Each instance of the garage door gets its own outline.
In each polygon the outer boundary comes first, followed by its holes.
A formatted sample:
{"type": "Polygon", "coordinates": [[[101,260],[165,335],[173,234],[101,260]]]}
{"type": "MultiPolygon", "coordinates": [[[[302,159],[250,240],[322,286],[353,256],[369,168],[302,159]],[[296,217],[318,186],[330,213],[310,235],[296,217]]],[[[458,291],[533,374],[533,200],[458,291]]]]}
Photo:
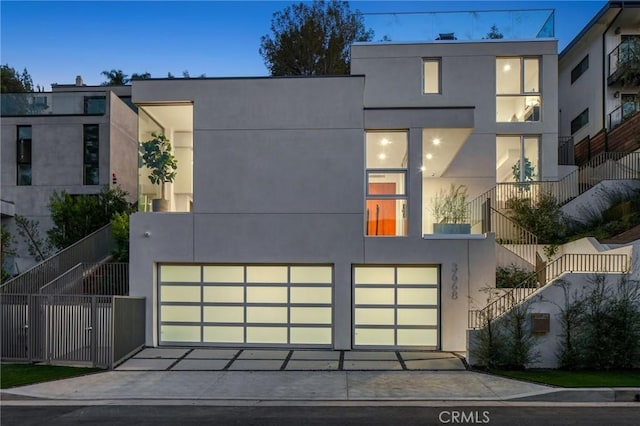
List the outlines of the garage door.
{"type": "Polygon", "coordinates": [[[439,340],[439,272],[437,266],[357,266],[353,268],[354,298],[354,329],[353,333],[354,347],[382,348],[387,347],[418,347],[438,350],[439,340]]]}
{"type": "Polygon", "coordinates": [[[159,270],[159,339],[161,344],[224,345],[298,345],[318,347],[332,347],[332,326],[333,272],[331,266],[323,265],[160,265],[159,270]]]}

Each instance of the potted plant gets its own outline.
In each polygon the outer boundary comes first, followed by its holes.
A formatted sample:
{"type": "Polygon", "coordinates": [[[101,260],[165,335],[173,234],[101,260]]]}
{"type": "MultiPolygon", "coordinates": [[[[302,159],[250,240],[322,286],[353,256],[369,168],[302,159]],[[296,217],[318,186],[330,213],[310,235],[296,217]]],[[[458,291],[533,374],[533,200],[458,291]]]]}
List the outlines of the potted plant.
{"type": "Polygon", "coordinates": [[[471,226],[467,221],[467,203],[468,197],[466,185],[457,185],[451,184],[449,191],[447,192],[442,188],[437,196],[431,199],[431,209],[435,222],[433,226],[434,233],[445,234],[470,234],[471,226]]]}
{"type": "Polygon", "coordinates": [[[169,200],[166,199],[165,188],[165,183],[169,183],[174,181],[176,175],[177,161],[172,152],[172,147],[168,138],[162,134],[152,133],[152,139],[142,143],[140,149],[142,164],[150,170],[149,180],[155,185],[161,185],[161,199],[156,199],[152,200],[152,205],[153,211],[169,211],[169,200]]]}

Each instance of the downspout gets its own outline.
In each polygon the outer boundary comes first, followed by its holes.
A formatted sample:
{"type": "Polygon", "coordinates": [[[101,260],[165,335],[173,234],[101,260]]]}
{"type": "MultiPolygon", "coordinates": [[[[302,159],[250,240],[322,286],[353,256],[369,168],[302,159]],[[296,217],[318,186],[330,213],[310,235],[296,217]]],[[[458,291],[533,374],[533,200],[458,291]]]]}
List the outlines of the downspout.
{"type": "Polygon", "coordinates": [[[608,54],[606,51],[606,35],[624,9],[624,1],[619,2],[620,7],[614,18],[612,19],[610,23],[604,31],[602,35],[602,70],[603,74],[602,85],[602,95],[603,126],[605,142],[605,152],[609,151],[608,150],[608,131],[607,122],[606,99],[606,93],[608,75],[607,64],[608,54]]]}

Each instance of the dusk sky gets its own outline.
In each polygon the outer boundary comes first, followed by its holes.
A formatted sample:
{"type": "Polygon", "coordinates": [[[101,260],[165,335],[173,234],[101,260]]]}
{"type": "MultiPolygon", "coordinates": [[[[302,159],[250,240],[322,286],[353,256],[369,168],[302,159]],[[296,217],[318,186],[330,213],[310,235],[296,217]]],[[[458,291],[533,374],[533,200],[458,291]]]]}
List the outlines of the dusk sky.
{"type": "MultiPolygon", "coordinates": [[[[293,2],[269,1],[202,1],[194,2],[144,1],[106,2],[90,1],[58,2],[12,1],[2,0],[0,4],[1,20],[0,62],[21,70],[27,68],[34,81],[48,91],[51,83],[73,83],[76,75],[82,75],[86,84],[96,85],[104,81],[101,70],[121,69],[127,74],[149,72],[154,77],[166,77],[168,71],[179,78],[186,69],[192,77],[204,74],[208,77],[233,76],[263,76],[269,74],[258,51],[261,35],[268,35],[272,14],[293,2]]],[[[562,50],[604,5],[604,1],[461,2],[455,1],[350,1],[351,7],[365,14],[388,12],[420,12],[522,9],[555,9],[555,35],[562,50]]],[[[374,40],[381,39],[385,32],[373,27],[375,34],[374,40]]]]}

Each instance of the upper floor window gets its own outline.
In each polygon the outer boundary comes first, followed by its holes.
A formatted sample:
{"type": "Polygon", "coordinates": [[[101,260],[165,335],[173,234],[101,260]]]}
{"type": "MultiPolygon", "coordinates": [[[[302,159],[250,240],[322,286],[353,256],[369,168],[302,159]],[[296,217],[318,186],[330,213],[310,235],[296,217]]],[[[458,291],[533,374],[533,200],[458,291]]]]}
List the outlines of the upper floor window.
{"type": "Polygon", "coordinates": [[[588,70],[589,66],[589,55],[586,55],[579,64],[574,67],[571,72],[571,84],[573,84],[582,74],[588,70]]]}
{"type": "Polygon", "coordinates": [[[589,108],[587,108],[571,121],[570,128],[571,126],[571,134],[573,134],[580,130],[583,127],[588,124],[589,120],[589,108]]]}
{"type": "Polygon", "coordinates": [[[366,131],[366,236],[407,236],[407,196],[406,183],[408,152],[408,133],[404,131],[366,131]]]}
{"type": "Polygon", "coordinates": [[[83,185],[99,185],[99,126],[96,124],[85,124],[83,127],[83,185]]]}
{"type": "Polygon", "coordinates": [[[437,94],[441,93],[441,89],[440,66],[441,60],[438,58],[429,58],[423,60],[423,93],[428,94],[437,94]]]}
{"type": "Polygon", "coordinates": [[[540,137],[536,135],[505,135],[496,137],[496,180],[498,183],[509,182],[523,182],[536,181],[540,180],[539,154],[540,150],[540,137]]]}
{"type": "Polygon", "coordinates": [[[32,126],[17,126],[17,185],[32,185],[32,126]]]}
{"type": "Polygon", "coordinates": [[[513,122],[540,121],[541,100],[540,81],[540,59],[535,57],[509,57],[509,58],[496,58],[496,122],[513,122]]]}
{"type": "Polygon", "coordinates": [[[84,96],[84,114],[105,114],[106,110],[106,96],[84,96]]]}

